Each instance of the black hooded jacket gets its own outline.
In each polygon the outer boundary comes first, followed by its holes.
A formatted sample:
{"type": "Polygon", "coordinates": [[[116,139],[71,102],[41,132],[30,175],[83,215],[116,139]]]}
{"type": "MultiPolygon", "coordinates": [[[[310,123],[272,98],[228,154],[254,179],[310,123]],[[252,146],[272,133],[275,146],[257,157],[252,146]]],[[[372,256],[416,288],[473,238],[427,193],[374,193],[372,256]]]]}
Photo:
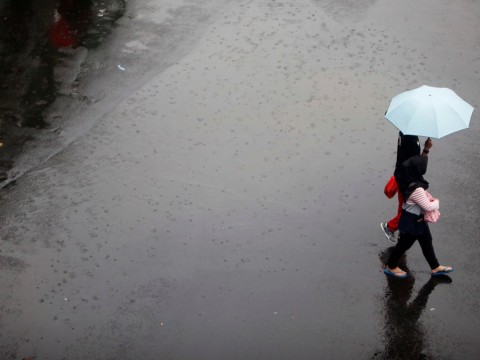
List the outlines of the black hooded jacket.
{"type": "Polygon", "coordinates": [[[402,193],[404,201],[406,202],[412,193],[419,187],[421,187],[425,190],[427,190],[430,184],[422,177],[426,173],[428,162],[428,157],[419,155],[415,155],[410,158],[402,163],[400,167],[396,177],[399,188],[402,193]]]}
{"type": "Polygon", "coordinates": [[[412,135],[405,135],[400,131],[398,137],[397,152],[397,156],[394,174],[396,178],[403,162],[416,155],[420,155],[421,149],[419,140],[418,136],[412,135]]]}

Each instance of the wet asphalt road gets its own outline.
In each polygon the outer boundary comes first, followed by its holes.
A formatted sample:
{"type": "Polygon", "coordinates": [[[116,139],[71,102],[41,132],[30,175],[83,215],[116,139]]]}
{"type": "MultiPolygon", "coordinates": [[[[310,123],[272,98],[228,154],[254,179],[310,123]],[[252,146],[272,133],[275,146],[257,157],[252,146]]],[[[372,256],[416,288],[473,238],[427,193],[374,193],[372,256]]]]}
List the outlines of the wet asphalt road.
{"type": "Polygon", "coordinates": [[[480,97],[479,4],[469,1],[294,1],[211,2],[131,3],[109,42],[91,56],[105,60],[99,71],[86,76],[80,94],[99,100],[87,103],[62,127],[69,140],[48,145],[48,156],[36,160],[14,183],[1,189],[0,316],[0,353],[6,360],[35,355],[40,359],[477,359],[479,354],[480,288],[474,269],[479,266],[479,152],[480,118],[475,109],[470,129],[433,142],[426,179],[431,182],[431,193],[441,200],[442,219],[431,227],[438,260],[455,268],[451,283],[433,282],[418,245],[409,250],[406,260],[410,276],[405,282],[385,279],[381,262],[389,246],[378,225],[394,215],[397,203],[383,196],[383,187],[394,169],[397,130],[382,118],[392,95],[425,84],[449,87],[477,108],[480,97]],[[91,117],[86,126],[76,126],[74,121],[91,117]]]}

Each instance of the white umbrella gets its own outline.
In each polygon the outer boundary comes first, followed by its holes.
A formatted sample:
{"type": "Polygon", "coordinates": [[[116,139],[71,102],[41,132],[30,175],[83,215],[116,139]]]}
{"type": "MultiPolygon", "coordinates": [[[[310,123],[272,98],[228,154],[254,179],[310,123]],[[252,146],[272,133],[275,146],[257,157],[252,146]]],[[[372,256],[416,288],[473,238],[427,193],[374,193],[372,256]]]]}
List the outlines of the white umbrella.
{"type": "Polygon", "coordinates": [[[404,135],[413,135],[439,138],[463,129],[468,128],[474,108],[462,99],[453,91],[447,88],[439,88],[424,85],[418,88],[401,93],[393,98],[387,111],[385,117],[397,127],[404,135]]]}

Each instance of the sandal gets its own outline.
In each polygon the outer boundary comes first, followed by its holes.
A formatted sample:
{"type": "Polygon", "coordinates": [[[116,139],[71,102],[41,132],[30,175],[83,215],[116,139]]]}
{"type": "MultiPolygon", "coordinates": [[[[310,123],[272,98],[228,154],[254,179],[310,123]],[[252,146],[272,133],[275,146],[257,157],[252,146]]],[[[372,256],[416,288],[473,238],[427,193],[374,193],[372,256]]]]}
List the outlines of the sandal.
{"type": "Polygon", "coordinates": [[[434,276],[439,276],[446,275],[453,272],[455,270],[452,267],[448,266],[444,266],[442,270],[439,270],[435,272],[432,272],[431,276],[436,277],[434,276]]]}
{"type": "Polygon", "coordinates": [[[389,266],[386,266],[383,271],[386,275],[397,278],[405,278],[407,277],[407,273],[402,270],[395,272],[391,271],[388,267],[389,266]]]}

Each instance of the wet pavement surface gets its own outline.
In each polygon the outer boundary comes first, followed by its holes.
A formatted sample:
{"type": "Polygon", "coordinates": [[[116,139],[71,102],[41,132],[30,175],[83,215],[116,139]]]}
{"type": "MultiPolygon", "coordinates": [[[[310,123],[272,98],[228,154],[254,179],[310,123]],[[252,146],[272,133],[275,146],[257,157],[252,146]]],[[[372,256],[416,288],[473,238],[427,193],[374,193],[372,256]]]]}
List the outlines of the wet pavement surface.
{"type": "MultiPolygon", "coordinates": [[[[479,4],[469,1],[388,2],[384,1],[215,1],[128,2],[125,8],[114,2],[90,2],[92,13],[112,14],[96,44],[72,43],[54,53],[62,81],[37,81],[26,75],[24,90],[41,83],[50,95],[39,100],[21,91],[10,92],[13,101],[2,100],[1,138],[5,172],[0,197],[0,359],[18,359],[35,355],[40,359],[477,359],[480,348],[477,333],[480,323],[480,287],[474,270],[479,264],[479,149],[480,119],[475,109],[469,129],[433,142],[426,178],[432,194],[440,199],[442,218],[431,227],[439,262],[456,267],[450,278],[433,280],[418,245],[414,245],[404,260],[410,276],[404,280],[386,278],[381,269],[390,245],[378,226],[396,213],[396,201],[384,197],[382,189],[394,170],[397,130],[382,117],[392,96],[423,84],[450,87],[476,108],[480,98],[479,4]],[[35,107],[20,106],[25,99],[35,99],[35,107]]],[[[39,66],[24,69],[39,73],[39,66]]],[[[63,35],[57,42],[72,41],[63,35]]],[[[23,48],[18,56],[29,56],[23,48]]]]}
{"type": "Polygon", "coordinates": [[[60,145],[69,121],[79,121],[71,110],[99,100],[82,94],[80,88],[92,64],[88,54],[106,39],[115,23],[124,13],[125,3],[121,1],[62,0],[56,1],[49,0],[33,1],[25,0],[15,1],[0,2],[2,17],[0,28],[1,45],[0,50],[0,78],[2,82],[0,89],[0,139],[2,143],[2,151],[0,155],[0,184],[5,185],[47,158],[58,149],[63,149],[60,145]],[[20,159],[22,153],[27,153],[24,160],[20,159]]]}

